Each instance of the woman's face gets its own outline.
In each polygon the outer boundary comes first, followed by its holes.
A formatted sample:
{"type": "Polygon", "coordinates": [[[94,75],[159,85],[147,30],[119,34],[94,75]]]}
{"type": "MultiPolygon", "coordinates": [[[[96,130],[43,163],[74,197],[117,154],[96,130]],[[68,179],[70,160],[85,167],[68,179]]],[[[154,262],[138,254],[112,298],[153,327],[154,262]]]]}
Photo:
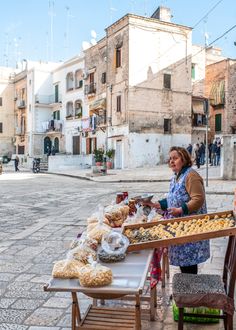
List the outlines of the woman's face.
{"type": "Polygon", "coordinates": [[[169,165],[173,172],[178,173],[180,172],[183,167],[184,163],[181,157],[178,153],[178,152],[174,150],[175,151],[171,151],[170,154],[169,161],[169,165]]]}

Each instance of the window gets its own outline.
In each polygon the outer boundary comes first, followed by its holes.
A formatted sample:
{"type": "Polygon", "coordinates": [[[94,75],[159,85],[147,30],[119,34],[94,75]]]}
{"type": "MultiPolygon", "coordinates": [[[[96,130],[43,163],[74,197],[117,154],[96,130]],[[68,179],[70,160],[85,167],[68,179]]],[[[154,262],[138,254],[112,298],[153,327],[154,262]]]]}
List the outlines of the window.
{"type": "Polygon", "coordinates": [[[192,79],[195,79],[196,75],[196,64],[192,63],[191,66],[191,75],[192,79]]]}
{"type": "Polygon", "coordinates": [[[170,134],[171,132],[171,119],[164,119],[164,133],[166,134],[170,134]]]}
{"type": "Polygon", "coordinates": [[[58,111],[54,111],[53,114],[53,119],[56,120],[60,120],[60,110],[56,110],[58,111]]]}
{"type": "Polygon", "coordinates": [[[66,77],[66,87],[67,91],[73,90],[73,82],[74,78],[73,77],[73,73],[71,72],[69,72],[66,77]]]}
{"type": "Polygon", "coordinates": [[[163,82],[164,86],[164,88],[169,89],[171,89],[171,74],[164,74],[163,78],[164,78],[163,82]]]}
{"type": "Polygon", "coordinates": [[[71,102],[67,102],[66,107],[66,117],[72,117],[73,115],[73,103],[71,102]]]}
{"type": "Polygon", "coordinates": [[[121,67],[121,48],[117,48],[116,51],[116,68],[121,67]]]}
{"type": "Polygon", "coordinates": [[[82,102],[81,100],[77,100],[76,102],[75,100],[75,115],[77,118],[81,118],[82,116],[82,102]]]}
{"type": "Polygon", "coordinates": [[[120,112],[121,112],[121,95],[120,95],[118,96],[117,97],[117,110],[115,111],[120,112]]]}
{"type": "Polygon", "coordinates": [[[81,69],[80,69],[76,71],[75,74],[75,88],[82,88],[83,86],[83,73],[81,69]]]}
{"type": "Polygon", "coordinates": [[[222,115],[220,114],[216,114],[215,117],[215,131],[217,132],[221,132],[222,128],[222,115]]]}
{"type": "Polygon", "coordinates": [[[102,84],[105,84],[106,82],[106,72],[103,72],[102,75],[101,80],[102,84]]]}
{"type": "Polygon", "coordinates": [[[2,106],[2,97],[0,97],[0,106],[2,106]]]}
{"type": "Polygon", "coordinates": [[[57,85],[55,85],[55,103],[59,102],[59,86],[57,85]]]}
{"type": "Polygon", "coordinates": [[[0,133],[3,133],[3,123],[0,122],[0,133]]]}

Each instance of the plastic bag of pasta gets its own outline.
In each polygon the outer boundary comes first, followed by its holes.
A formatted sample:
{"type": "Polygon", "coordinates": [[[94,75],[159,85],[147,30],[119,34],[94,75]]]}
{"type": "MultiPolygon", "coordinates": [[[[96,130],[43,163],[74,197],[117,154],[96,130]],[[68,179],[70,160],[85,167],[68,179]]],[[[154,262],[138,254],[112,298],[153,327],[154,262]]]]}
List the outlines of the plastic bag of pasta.
{"type": "Polygon", "coordinates": [[[84,265],[85,264],[71,258],[69,258],[67,259],[61,260],[56,262],[53,267],[52,274],[53,277],[56,278],[68,279],[79,278],[79,274],[80,270],[84,265]]]}
{"type": "Polygon", "coordinates": [[[88,258],[90,257],[94,260],[98,259],[97,258],[96,251],[93,249],[88,245],[87,245],[86,241],[82,240],[81,240],[79,244],[73,249],[68,252],[69,259],[70,258],[71,258],[81,262],[84,264],[87,264],[88,262],[88,258]]]}
{"type": "Polygon", "coordinates": [[[104,209],[105,208],[101,207],[99,209],[99,220],[97,224],[90,230],[88,230],[88,237],[89,237],[96,240],[100,244],[103,236],[111,231],[111,227],[110,227],[103,222],[104,216],[104,209]]]}
{"type": "Polygon", "coordinates": [[[92,262],[84,266],[80,269],[79,280],[81,285],[87,287],[95,287],[108,285],[112,283],[112,273],[111,269],[96,262],[92,261],[92,262]]]}
{"type": "Polygon", "coordinates": [[[70,249],[74,249],[75,247],[80,246],[86,245],[95,251],[97,251],[98,246],[98,242],[97,241],[93,239],[88,236],[87,231],[85,231],[80,235],[82,236],[78,237],[74,240],[72,242],[70,246],[70,249]]]}

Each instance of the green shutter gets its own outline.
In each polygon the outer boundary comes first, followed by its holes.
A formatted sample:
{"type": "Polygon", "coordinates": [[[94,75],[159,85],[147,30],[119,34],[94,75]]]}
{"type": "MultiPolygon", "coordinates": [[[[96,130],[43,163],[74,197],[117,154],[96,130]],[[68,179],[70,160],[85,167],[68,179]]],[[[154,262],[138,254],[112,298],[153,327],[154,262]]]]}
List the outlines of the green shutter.
{"type": "Polygon", "coordinates": [[[221,126],[222,124],[221,125],[222,121],[222,115],[220,114],[216,114],[215,117],[215,131],[217,132],[221,132],[222,128],[221,126]]]}

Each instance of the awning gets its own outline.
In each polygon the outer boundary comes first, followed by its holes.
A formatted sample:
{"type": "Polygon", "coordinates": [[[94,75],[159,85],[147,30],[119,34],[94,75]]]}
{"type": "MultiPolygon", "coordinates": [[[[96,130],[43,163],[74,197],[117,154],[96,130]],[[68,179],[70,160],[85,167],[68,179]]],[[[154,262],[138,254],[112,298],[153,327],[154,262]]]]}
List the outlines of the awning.
{"type": "Polygon", "coordinates": [[[97,110],[101,109],[105,109],[106,107],[106,98],[102,98],[102,99],[97,100],[90,104],[89,106],[89,110],[92,114],[92,112],[96,113],[97,111],[97,110]]]}

